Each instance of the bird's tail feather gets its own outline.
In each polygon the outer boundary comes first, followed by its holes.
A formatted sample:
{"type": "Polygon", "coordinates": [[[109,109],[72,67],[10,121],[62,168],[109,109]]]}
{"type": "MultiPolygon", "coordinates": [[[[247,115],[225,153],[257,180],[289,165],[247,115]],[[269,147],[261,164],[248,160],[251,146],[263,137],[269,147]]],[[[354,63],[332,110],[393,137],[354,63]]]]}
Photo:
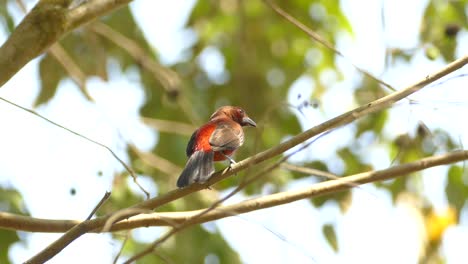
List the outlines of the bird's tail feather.
{"type": "Polygon", "coordinates": [[[177,187],[181,188],[189,185],[195,182],[202,183],[206,182],[214,172],[214,164],[213,160],[214,156],[214,152],[210,151],[209,152],[199,151],[195,151],[190,157],[186,164],[185,168],[179,177],[177,181],[177,187]]]}

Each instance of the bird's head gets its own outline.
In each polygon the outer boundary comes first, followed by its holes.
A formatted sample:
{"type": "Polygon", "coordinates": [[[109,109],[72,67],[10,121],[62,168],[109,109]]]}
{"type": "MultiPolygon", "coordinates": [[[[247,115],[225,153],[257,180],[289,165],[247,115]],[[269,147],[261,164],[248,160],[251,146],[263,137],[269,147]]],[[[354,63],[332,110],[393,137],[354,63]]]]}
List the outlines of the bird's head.
{"type": "Polygon", "coordinates": [[[242,108],[234,106],[222,106],[224,107],[220,107],[215,113],[214,112],[210,119],[213,119],[222,116],[226,116],[234,121],[238,123],[242,126],[251,126],[256,127],[256,123],[250,118],[248,116],[245,111],[242,108]]]}

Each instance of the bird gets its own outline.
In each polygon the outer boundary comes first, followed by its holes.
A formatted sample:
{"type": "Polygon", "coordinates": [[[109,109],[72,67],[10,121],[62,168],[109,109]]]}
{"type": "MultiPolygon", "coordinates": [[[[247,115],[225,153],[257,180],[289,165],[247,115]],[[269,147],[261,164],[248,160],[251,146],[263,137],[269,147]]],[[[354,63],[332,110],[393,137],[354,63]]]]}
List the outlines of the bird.
{"type": "Polygon", "coordinates": [[[183,188],[196,182],[201,184],[206,182],[214,172],[214,161],[220,161],[229,160],[229,167],[236,163],[230,156],[244,143],[244,133],[242,127],[247,126],[257,127],[257,125],[246,113],[242,108],[235,106],[222,106],[215,111],[211,116],[209,121],[194,131],[189,141],[186,149],[186,153],[188,160],[184,168],[177,181],[177,188],[183,188]]]}

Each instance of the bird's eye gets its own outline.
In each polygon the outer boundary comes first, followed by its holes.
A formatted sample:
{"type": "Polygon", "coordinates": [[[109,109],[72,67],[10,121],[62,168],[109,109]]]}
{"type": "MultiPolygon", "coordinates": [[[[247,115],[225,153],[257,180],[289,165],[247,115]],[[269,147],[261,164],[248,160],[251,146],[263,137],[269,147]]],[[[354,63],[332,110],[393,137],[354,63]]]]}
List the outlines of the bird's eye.
{"type": "Polygon", "coordinates": [[[239,109],[238,112],[243,115],[245,112],[243,109],[239,109]]]}

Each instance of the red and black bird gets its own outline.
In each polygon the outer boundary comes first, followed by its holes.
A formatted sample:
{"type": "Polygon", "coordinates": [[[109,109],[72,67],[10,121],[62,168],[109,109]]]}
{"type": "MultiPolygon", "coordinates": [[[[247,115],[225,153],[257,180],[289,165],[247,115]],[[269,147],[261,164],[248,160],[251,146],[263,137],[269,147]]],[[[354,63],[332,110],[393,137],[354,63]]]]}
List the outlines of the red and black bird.
{"type": "Polygon", "coordinates": [[[220,161],[228,159],[232,163],[236,162],[229,156],[244,143],[244,137],[243,126],[251,126],[256,127],[256,123],[248,117],[246,113],[242,108],[233,106],[223,106],[214,112],[210,118],[209,122],[197,129],[192,135],[186,149],[186,153],[189,158],[183,171],[177,181],[177,187],[181,188],[189,185],[195,182],[202,183],[206,182],[210,177],[214,171],[214,161],[220,161]]]}

